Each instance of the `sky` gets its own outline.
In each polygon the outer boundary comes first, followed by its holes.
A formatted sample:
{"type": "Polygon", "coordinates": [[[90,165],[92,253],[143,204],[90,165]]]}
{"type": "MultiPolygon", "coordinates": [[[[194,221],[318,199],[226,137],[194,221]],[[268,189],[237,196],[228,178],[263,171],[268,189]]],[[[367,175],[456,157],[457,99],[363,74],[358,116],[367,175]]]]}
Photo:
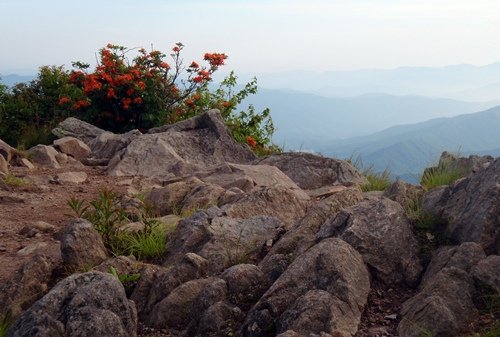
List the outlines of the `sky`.
{"type": "Polygon", "coordinates": [[[95,64],[95,53],[109,42],[129,47],[153,47],[168,53],[176,41],[185,44],[184,59],[188,62],[201,59],[204,52],[223,52],[229,55],[226,68],[244,74],[303,70],[320,71],[377,68],[389,69],[404,66],[441,66],[464,63],[482,65],[500,61],[500,0],[322,0],[303,1],[240,0],[99,0],[74,1],[70,0],[0,0],[0,74],[34,74],[40,65],[64,65],[70,69],[71,62],[79,60],[95,64]]]}

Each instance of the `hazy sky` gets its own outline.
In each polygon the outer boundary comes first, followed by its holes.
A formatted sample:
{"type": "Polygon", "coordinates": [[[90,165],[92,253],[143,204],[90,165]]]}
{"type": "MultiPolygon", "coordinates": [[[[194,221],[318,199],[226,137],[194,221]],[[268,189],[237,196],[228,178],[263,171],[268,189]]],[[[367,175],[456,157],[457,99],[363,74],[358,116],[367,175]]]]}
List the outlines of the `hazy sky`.
{"type": "Polygon", "coordinates": [[[109,42],[133,47],[154,45],[158,49],[169,51],[174,42],[181,41],[186,45],[185,60],[199,59],[205,51],[219,51],[229,54],[228,67],[240,73],[253,73],[289,70],[315,70],[319,71],[366,68],[392,68],[400,66],[438,66],[463,63],[480,65],[500,61],[500,0],[315,0],[311,1],[217,0],[100,0],[75,1],[69,0],[0,0],[0,73],[34,73],[38,66],[48,64],[69,65],[75,60],[93,62],[97,50],[109,42]]]}

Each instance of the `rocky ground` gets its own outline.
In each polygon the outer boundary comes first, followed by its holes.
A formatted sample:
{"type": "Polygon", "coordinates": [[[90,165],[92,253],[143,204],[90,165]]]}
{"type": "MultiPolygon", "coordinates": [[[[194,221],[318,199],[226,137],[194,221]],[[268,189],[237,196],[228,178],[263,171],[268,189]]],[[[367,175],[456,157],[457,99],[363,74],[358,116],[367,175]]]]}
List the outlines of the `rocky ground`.
{"type": "Polygon", "coordinates": [[[119,136],[70,118],[53,131],[60,138],[51,146],[37,146],[23,155],[0,141],[0,285],[0,318],[8,314],[14,321],[6,336],[142,336],[341,337],[499,336],[500,256],[500,160],[489,157],[449,158],[445,154],[442,158],[469,170],[469,175],[451,185],[424,192],[421,187],[397,182],[384,192],[361,193],[360,185],[367,181],[356,169],[344,161],[300,153],[285,153],[257,159],[248,147],[235,143],[215,110],[175,125],[152,130],[146,135],[135,130],[119,136]],[[158,216],[182,218],[169,236],[165,252],[151,262],[111,256],[91,223],[66,216],[72,212],[67,202],[71,197],[91,201],[104,187],[116,191],[125,208],[140,191],[151,202],[158,216]],[[123,284],[109,272],[112,266],[119,275],[141,274],[139,280],[123,284]],[[433,226],[421,228],[417,221],[422,214],[433,219],[433,226]],[[418,198],[418,214],[408,215],[408,204],[418,198]]]}

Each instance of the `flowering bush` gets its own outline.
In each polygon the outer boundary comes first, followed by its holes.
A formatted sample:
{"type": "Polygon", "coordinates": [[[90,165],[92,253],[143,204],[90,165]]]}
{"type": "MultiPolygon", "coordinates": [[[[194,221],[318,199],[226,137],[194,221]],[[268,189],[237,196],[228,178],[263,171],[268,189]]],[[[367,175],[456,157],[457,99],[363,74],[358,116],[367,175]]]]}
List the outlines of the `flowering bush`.
{"type": "Polygon", "coordinates": [[[138,50],[138,54],[131,62],[125,57],[129,51],[125,47],[109,44],[99,52],[99,62],[97,66],[92,72],[88,71],[90,65],[79,62],[73,64],[76,69],[70,73],[70,81],[81,89],[81,94],[75,101],[69,97],[61,97],[59,101],[60,105],[72,110],[78,115],[104,129],[116,132],[122,132],[137,128],[142,130],[169,122],[184,118],[175,107],[200,87],[211,81],[212,75],[224,62],[227,56],[220,53],[206,53],[204,59],[208,64],[204,67],[193,61],[185,70],[182,66],[182,60],[180,56],[183,47],[182,43],[177,43],[172,49],[171,57],[173,62],[169,64],[165,60],[166,55],[158,50],[147,51],[143,48],[138,50]]]}

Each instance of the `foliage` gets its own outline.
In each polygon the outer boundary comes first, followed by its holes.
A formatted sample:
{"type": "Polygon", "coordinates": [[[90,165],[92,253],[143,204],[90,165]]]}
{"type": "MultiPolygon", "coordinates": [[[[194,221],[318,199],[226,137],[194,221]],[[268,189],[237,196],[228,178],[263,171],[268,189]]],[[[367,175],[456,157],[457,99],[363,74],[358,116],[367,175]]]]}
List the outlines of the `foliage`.
{"type": "Polygon", "coordinates": [[[9,328],[11,324],[11,321],[9,317],[7,316],[2,316],[4,317],[0,317],[0,337],[2,337],[6,335],[9,328]]]}
{"type": "Polygon", "coordinates": [[[425,188],[428,189],[439,186],[448,185],[461,178],[467,174],[467,170],[458,166],[455,166],[448,163],[442,163],[435,167],[425,170],[422,176],[420,184],[425,188]]]}
{"type": "Polygon", "coordinates": [[[73,97],[78,91],[69,81],[69,76],[62,66],[42,66],[39,71],[37,78],[28,83],[20,83],[9,89],[0,88],[0,138],[13,146],[20,148],[27,148],[39,143],[48,143],[51,139],[50,131],[62,120],[70,115],[69,111],[59,106],[58,101],[61,96],[73,97]]]}
{"type": "Polygon", "coordinates": [[[6,185],[16,187],[26,186],[29,184],[24,179],[17,177],[11,174],[8,174],[4,176],[3,175],[2,179],[6,185]]]}
{"type": "Polygon", "coordinates": [[[142,230],[137,232],[131,233],[126,231],[122,228],[130,219],[117,194],[111,190],[103,189],[95,200],[88,203],[79,199],[71,198],[67,203],[77,217],[86,219],[93,224],[94,228],[99,232],[108,251],[114,255],[124,255],[131,254],[135,256],[139,259],[151,259],[161,254],[165,248],[166,240],[166,230],[160,226],[158,221],[152,217],[152,207],[140,199],[136,210],[139,215],[139,220],[144,226],[142,230]]]}
{"type": "Polygon", "coordinates": [[[115,267],[111,266],[109,272],[114,276],[121,282],[125,289],[127,293],[130,291],[137,282],[140,279],[141,275],[140,273],[124,274],[118,274],[118,273],[115,267]]]}

